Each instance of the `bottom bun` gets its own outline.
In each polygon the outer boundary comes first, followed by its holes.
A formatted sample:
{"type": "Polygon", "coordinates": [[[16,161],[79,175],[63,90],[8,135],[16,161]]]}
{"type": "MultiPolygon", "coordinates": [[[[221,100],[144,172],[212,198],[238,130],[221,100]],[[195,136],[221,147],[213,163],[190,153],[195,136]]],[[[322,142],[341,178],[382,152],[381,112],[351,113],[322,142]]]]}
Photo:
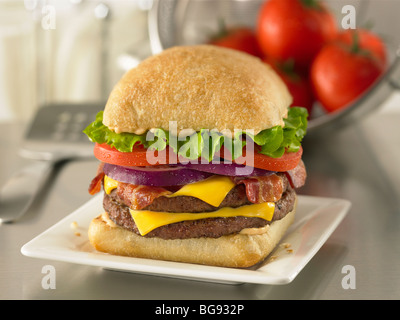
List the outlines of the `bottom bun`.
{"type": "Polygon", "coordinates": [[[90,242],[96,250],[115,255],[162,260],[191,263],[224,267],[230,267],[243,268],[252,266],[265,259],[278,243],[294,220],[297,200],[293,210],[282,219],[275,221],[266,227],[258,229],[245,229],[241,233],[224,236],[217,238],[200,238],[165,240],[160,238],[151,238],[143,237],[116,225],[109,218],[107,213],[100,215],[91,222],[88,233],[90,242]]]}

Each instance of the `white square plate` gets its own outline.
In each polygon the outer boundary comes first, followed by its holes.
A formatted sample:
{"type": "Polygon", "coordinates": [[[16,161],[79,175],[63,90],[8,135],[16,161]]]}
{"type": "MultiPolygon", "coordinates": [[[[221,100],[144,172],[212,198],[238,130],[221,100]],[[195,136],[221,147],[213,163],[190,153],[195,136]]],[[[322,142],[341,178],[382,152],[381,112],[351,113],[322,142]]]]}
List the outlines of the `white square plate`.
{"type": "Polygon", "coordinates": [[[103,195],[99,194],[75,211],[23,246],[20,251],[26,256],[100,267],[114,270],[162,276],[223,283],[246,283],[269,284],[273,285],[290,283],[311,259],[329,237],[346,215],[351,205],[349,201],[341,199],[306,196],[299,196],[295,221],[280,243],[265,261],[252,268],[244,269],[225,268],[173,262],[117,256],[98,252],[92,248],[88,240],[87,231],[91,220],[103,211],[102,204],[103,195]],[[72,228],[72,225],[77,223],[77,228],[72,228]]]}

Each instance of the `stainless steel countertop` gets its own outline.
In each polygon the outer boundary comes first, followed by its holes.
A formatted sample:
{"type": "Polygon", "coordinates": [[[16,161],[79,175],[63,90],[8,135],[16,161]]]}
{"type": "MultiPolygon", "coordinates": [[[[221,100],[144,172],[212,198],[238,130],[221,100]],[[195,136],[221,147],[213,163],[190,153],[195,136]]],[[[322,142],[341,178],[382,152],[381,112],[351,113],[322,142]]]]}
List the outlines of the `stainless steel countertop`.
{"type": "MultiPolygon", "coordinates": [[[[47,185],[26,216],[16,223],[0,225],[0,299],[260,299],[264,300],[279,299],[400,299],[400,167],[400,106],[400,99],[397,99],[398,107],[395,111],[379,112],[373,114],[356,125],[326,136],[307,138],[304,144],[304,158],[308,171],[307,185],[300,190],[301,194],[349,199],[353,206],[343,221],[328,240],[292,283],[278,286],[245,284],[241,285],[226,285],[166,278],[105,270],[100,268],[25,257],[19,252],[23,245],[73,211],[90,199],[87,188],[97,168],[96,159],[66,162],[57,166],[47,185]],[[42,267],[46,265],[53,265],[56,271],[56,289],[43,289],[41,283],[43,276],[42,267]],[[354,266],[356,274],[356,289],[346,289],[342,288],[342,280],[345,276],[341,269],[347,265],[354,266]]],[[[19,157],[17,152],[24,128],[23,124],[2,124],[0,126],[0,146],[2,153],[0,160],[0,183],[4,182],[14,171],[30,162],[19,157]]]]}

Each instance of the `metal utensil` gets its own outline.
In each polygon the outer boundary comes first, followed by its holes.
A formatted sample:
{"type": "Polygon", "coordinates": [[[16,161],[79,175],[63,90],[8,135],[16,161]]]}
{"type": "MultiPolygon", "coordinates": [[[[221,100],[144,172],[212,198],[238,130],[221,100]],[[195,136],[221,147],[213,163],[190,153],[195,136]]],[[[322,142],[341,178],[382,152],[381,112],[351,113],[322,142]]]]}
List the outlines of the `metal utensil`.
{"type": "Polygon", "coordinates": [[[93,121],[97,112],[103,109],[104,104],[97,103],[95,104],[64,104],[50,105],[40,108],[29,126],[21,145],[20,152],[20,156],[33,160],[32,164],[15,173],[5,184],[0,191],[0,222],[3,223],[15,221],[24,215],[27,211],[57,162],[70,159],[79,158],[88,158],[93,156],[93,147],[88,138],[84,135],[82,131],[89,123],[93,121]]]}

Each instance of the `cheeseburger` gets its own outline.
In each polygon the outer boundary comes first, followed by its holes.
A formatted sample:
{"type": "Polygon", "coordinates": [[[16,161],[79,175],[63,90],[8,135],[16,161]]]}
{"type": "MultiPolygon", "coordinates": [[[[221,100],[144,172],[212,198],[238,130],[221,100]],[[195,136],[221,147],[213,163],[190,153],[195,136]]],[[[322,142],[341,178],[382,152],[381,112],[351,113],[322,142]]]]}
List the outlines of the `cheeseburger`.
{"type": "Polygon", "coordinates": [[[104,109],[84,131],[95,144],[94,153],[100,163],[97,174],[90,184],[89,193],[94,194],[103,190],[103,212],[93,219],[89,228],[89,239],[94,248],[102,252],[117,255],[228,267],[250,267],[265,259],[278,243],[294,219],[297,201],[296,190],[305,183],[306,171],[303,163],[301,141],[307,130],[307,109],[290,106],[292,99],[285,85],[271,67],[257,58],[238,51],[209,45],[174,47],[148,58],[125,74],[112,91],[104,109]]]}

